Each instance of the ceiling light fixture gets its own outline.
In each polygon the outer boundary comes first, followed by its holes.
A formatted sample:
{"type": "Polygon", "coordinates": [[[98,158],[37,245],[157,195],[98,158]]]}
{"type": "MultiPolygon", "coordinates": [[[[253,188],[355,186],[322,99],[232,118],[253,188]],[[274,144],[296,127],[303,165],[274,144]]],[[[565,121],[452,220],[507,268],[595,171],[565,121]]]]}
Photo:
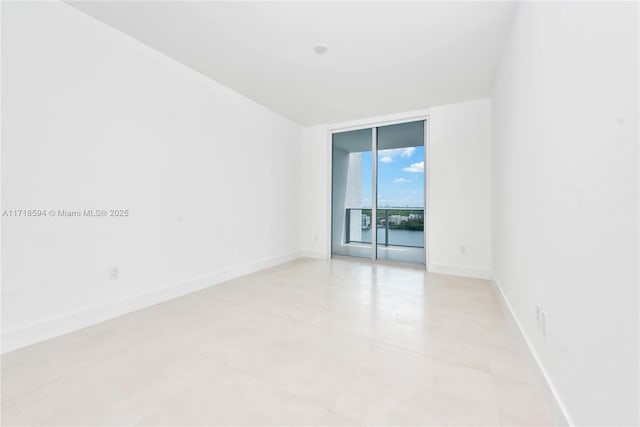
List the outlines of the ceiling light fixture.
{"type": "Polygon", "coordinates": [[[320,43],[315,45],[314,50],[317,54],[322,54],[326,52],[327,52],[328,48],[327,45],[320,43]]]}

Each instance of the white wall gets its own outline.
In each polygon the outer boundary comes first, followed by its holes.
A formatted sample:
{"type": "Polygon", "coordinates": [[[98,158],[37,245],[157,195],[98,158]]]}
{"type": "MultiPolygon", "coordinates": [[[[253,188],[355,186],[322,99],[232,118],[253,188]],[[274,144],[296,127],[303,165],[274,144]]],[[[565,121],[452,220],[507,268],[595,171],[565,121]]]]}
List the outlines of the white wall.
{"type": "MultiPolygon", "coordinates": [[[[490,101],[486,99],[432,108],[429,113],[429,185],[429,228],[431,239],[429,243],[430,270],[444,273],[484,278],[489,278],[490,262],[490,128],[491,117],[490,101]],[[460,246],[465,246],[465,253],[460,252],[460,246]]],[[[301,153],[302,215],[305,221],[301,231],[301,242],[303,253],[324,258],[330,256],[330,232],[329,189],[331,176],[328,129],[343,125],[309,127],[305,129],[301,153]]],[[[428,113],[421,111],[368,119],[344,125],[369,124],[408,117],[415,117],[428,113]]]]}
{"type": "Polygon", "coordinates": [[[302,128],[63,3],[2,3],[2,124],[2,209],[130,209],[129,218],[3,218],[2,261],[2,344],[5,351],[243,273],[292,258],[299,253],[297,166],[302,128]],[[108,281],[108,266],[118,266],[121,279],[108,281]]]}
{"type": "Polygon", "coordinates": [[[326,125],[303,128],[303,136],[300,151],[300,173],[299,180],[301,193],[300,198],[301,225],[300,230],[300,245],[303,255],[319,258],[328,258],[330,254],[331,234],[330,163],[330,144],[326,125]]]}
{"type": "Polygon", "coordinates": [[[490,164],[491,142],[491,105],[487,99],[430,108],[429,151],[429,233],[428,238],[430,271],[484,278],[490,278],[491,256],[491,216],[490,195],[491,179],[490,164]]]}
{"type": "Polygon", "coordinates": [[[575,3],[523,2],[519,7],[495,86],[493,100],[493,272],[569,418],[579,425],[636,425],[638,421],[638,127],[638,16],[636,3],[579,2],[575,3]],[[535,305],[540,303],[547,314],[547,337],[536,326],[535,305]]]}

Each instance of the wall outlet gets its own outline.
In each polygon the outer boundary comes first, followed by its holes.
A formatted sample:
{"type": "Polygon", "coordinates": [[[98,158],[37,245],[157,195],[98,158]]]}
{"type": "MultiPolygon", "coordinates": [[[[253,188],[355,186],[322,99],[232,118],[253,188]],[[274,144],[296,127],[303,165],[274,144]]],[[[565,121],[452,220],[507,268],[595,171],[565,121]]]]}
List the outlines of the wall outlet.
{"type": "Polygon", "coordinates": [[[540,328],[543,336],[546,336],[547,334],[547,316],[545,311],[541,311],[540,314],[540,328]]]}
{"type": "Polygon", "coordinates": [[[539,328],[541,324],[541,315],[542,309],[540,304],[537,304],[536,307],[536,322],[538,326],[539,328]]]}
{"type": "Polygon", "coordinates": [[[119,271],[118,267],[112,267],[109,267],[109,280],[115,280],[119,278],[119,271]]]}
{"type": "Polygon", "coordinates": [[[466,253],[466,246],[460,246],[460,253],[466,253]]]}

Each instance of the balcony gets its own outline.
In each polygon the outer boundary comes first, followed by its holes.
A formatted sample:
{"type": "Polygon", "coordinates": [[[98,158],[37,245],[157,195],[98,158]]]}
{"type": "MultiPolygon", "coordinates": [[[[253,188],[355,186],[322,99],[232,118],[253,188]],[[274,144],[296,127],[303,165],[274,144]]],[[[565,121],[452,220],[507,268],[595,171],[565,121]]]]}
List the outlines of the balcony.
{"type": "Polygon", "coordinates": [[[424,208],[378,208],[375,222],[371,222],[372,214],[372,209],[360,208],[346,208],[346,233],[345,244],[372,244],[372,228],[377,229],[377,246],[386,248],[391,247],[424,249],[424,208]]]}

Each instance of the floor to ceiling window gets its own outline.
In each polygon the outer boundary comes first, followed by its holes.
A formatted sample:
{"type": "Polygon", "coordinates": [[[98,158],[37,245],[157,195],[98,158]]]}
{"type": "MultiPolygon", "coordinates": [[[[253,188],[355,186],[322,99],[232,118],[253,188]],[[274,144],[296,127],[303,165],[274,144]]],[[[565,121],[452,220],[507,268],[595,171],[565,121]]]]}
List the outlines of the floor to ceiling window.
{"type": "Polygon", "coordinates": [[[332,137],[332,255],[341,255],[412,262],[425,263],[425,152],[424,148],[425,120],[334,133],[332,137]]]}

